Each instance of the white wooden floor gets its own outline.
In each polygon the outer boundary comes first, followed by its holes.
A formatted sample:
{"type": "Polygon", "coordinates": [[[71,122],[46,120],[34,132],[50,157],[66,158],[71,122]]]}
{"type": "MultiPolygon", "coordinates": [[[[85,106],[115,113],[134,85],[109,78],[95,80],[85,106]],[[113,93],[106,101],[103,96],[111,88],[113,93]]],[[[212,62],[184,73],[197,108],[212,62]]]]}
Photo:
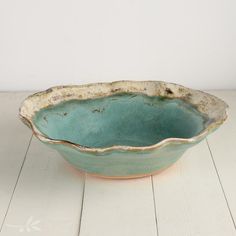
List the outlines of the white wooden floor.
{"type": "Polygon", "coordinates": [[[198,145],[188,150],[180,160],[170,168],[158,175],[141,179],[129,180],[104,180],[82,174],[72,168],[62,159],[58,153],[46,147],[33,137],[28,128],[24,126],[18,118],[18,108],[21,102],[29,93],[0,93],[1,114],[0,119],[0,236],[28,235],[59,236],[208,236],[236,236],[236,99],[236,91],[209,91],[225,100],[230,106],[228,120],[221,128],[198,145]]]}

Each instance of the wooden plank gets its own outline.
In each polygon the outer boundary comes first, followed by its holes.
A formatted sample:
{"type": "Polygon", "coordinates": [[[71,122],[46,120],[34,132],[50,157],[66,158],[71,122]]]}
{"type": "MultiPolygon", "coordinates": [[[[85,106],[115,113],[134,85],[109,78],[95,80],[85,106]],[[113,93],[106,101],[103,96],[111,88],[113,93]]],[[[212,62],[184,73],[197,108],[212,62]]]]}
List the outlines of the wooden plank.
{"type": "Polygon", "coordinates": [[[0,108],[1,112],[0,121],[0,179],[0,230],[4,220],[10,201],[12,195],[14,190],[21,166],[24,159],[25,155],[31,136],[31,131],[19,120],[18,115],[18,109],[22,101],[29,93],[0,93],[0,99],[1,103],[0,108]]]}
{"type": "Polygon", "coordinates": [[[213,133],[208,137],[208,141],[212,154],[222,185],[225,195],[227,201],[235,224],[236,220],[236,90],[232,91],[212,91],[213,94],[221,98],[227,102],[229,106],[228,113],[228,118],[223,126],[216,131],[218,132],[213,133]]]}
{"type": "Polygon", "coordinates": [[[151,181],[150,177],[141,179],[125,180],[109,180],[96,178],[88,176],[86,180],[83,211],[81,225],[80,236],[131,236],[131,235],[140,236],[148,235],[149,236],[156,236],[157,232],[155,220],[155,215],[151,181]]]}
{"type": "Polygon", "coordinates": [[[84,176],[67,164],[61,156],[55,151],[47,147],[34,138],[33,137],[27,156],[16,190],[3,227],[2,232],[5,235],[19,235],[19,232],[29,232],[33,235],[39,235],[77,236],[79,227],[81,207],[83,192],[84,176]]]}
{"type": "Polygon", "coordinates": [[[224,235],[231,236],[236,234],[220,185],[211,158],[207,145],[205,140],[203,142],[188,150],[176,164],[160,174],[153,177],[156,203],[159,236],[167,236],[171,235],[180,236],[199,235],[206,236],[220,236],[224,235]]]}

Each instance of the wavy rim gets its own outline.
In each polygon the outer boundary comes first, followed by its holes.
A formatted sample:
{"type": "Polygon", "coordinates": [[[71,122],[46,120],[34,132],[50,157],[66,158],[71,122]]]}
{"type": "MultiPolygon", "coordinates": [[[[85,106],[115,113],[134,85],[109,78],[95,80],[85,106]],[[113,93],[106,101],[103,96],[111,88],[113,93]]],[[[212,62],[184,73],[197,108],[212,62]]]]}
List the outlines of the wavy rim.
{"type": "MultiPolygon", "coordinates": [[[[69,146],[78,149],[82,152],[95,153],[101,153],[113,151],[132,151],[136,152],[141,151],[149,151],[163,147],[167,145],[174,144],[189,144],[194,143],[200,141],[204,138],[210,133],[219,127],[228,117],[226,108],[229,106],[222,100],[215,96],[205,92],[188,88],[174,83],[169,83],[161,81],[133,81],[123,80],[121,81],[117,81],[105,83],[93,83],[82,85],[77,85],[55,86],[50,88],[46,90],[35,93],[27,97],[23,102],[19,110],[19,114],[20,118],[33,132],[36,137],[43,142],[51,144],[61,144],[69,146]],[[127,83],[131,84],[136,83],[149,83],[167,85],[167,87],[172,86],[176,86],[180,88],[184,89],[190,92],[195,92],[200,93],[215,100],[217,102],[221,103],[221,108],[224,113],[222,118],[214,121],[204,129],[199,134],[194,136],[190,138],[168,138],[161,141],[155,144],[147,146],[135,146],[115,145],[107,147],[101,148],[89,147],[74,143],[66,140],[56,139],[52,139],[40,132],[34,124],[32,120],[33,119],[29,119],[23,114],[22,109],[27,101],[36,96],[47,96],[48,94],[61,89],[66,89],[83,87],[87,88],[91,86],[106,85],[112,86],[121,83],[127,83]]],[[[172,98],[178,98],[182,99],[185,97],[180,97],[172,96],[172,98]]],[[[112,93],[101,97],[109,96],[116,93],[112,93]]],[[[43,109],[44,107],[39,109],[43,109]]]]}

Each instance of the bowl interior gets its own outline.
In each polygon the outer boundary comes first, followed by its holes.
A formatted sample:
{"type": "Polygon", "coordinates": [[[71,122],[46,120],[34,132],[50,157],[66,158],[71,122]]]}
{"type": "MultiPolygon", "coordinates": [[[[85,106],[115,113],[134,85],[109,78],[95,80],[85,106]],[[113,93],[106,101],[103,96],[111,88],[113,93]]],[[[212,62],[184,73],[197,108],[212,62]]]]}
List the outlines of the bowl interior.
{"type": "Polygon", "coordinates": [[[57,105],[42,109],[36,113],[33,119],[34,125],[44,134],[52,139],[65,140],[88,147],[98,147],[103,148],[115,145],[132,146],[148,146],[157,143],[166,138],[190,138],[200,133],[206,127],[207,118],[191,105],[180,99],[171,99],[158,96],[151,97],[146,95],[134,93],[123,93],[102,98],[82,100],[72,100],[60,103],[57,105]]]}

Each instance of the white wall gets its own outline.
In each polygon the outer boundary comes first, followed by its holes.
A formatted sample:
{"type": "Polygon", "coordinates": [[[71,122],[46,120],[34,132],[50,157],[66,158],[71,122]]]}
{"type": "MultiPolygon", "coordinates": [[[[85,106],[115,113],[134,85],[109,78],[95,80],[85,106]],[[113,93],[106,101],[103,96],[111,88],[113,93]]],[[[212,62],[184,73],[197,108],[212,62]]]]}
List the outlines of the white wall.
{"type": "Polygon", "coordinates": [[[101,81],[108,81],[124,79],[139,80],[159,80],[170,81],[194,88],[205,89],[236,88],[236,0],[230,0],[79,0],[0,0],[0,90],[22,90],[41,89],[60,84],[77,84],[101,81]]]}

